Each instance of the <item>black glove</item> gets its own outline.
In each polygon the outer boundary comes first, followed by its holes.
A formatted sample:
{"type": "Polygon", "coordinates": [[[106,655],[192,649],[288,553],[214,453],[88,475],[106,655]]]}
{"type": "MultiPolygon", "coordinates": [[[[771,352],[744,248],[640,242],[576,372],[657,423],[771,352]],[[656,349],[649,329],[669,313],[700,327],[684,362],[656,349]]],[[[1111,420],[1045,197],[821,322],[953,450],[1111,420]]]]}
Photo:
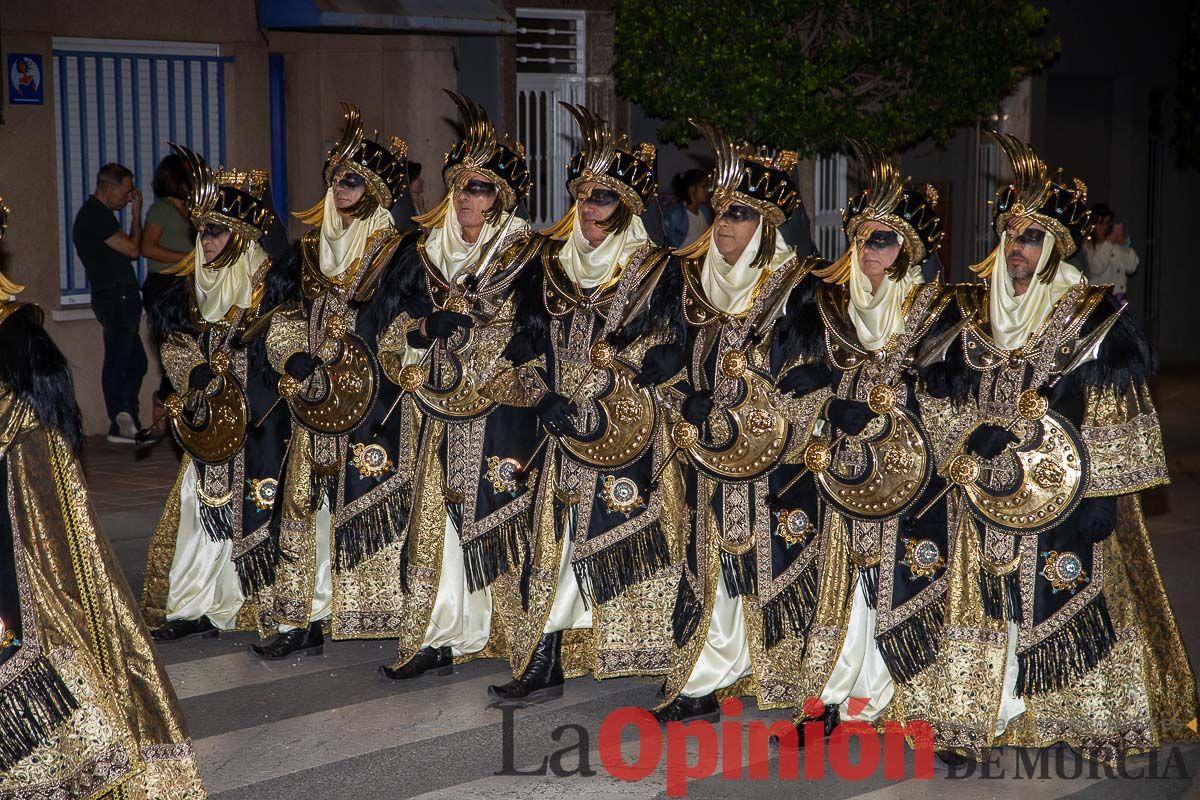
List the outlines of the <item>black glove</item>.
{"type": "Polygon", "coordinates": [[[606,342],[618,350],[622,350],[630,344],[630,342],[624,328],[620,328],[607,334],[604,338],[606,342]]]}
{"type": "Polygon", "coordinates": [[[424,335],[434,339],[446,339],[460,329],[471,329],[474,325],[474,319],[469,315],[455,312],[438,310],[423,319],[424,335]]]}
{"type": "Polygon", "coordinates": [[[682,402],[682,413],[684,418],[688,423],[698,426],[710,415],[713,405],[710,391],[699,391],[691,394],[682,402]]]}
{"type": "Polygon", "coordinates": [[[685,365],[683,349],[674,344],[661,344],[650,347],[643,357],[640,371],[633,381],[638,387],[644,387],[663,382],[678,373],[685,365]]]}
{"type": "Polygon", "coordinates": [[[550,432],[557,435],[579,435],[570,417],[578,411],[577,406],[561,394],[552,391],[546,393],[538,402],[535,409],[544,427],[550,432]]]}
{"type": "Polygon", "coordinates": [[[832,398],[827,405],[825,416],[832,425],[852,436],[860,434],[875,416],[866,402],[855,400],[846,400],[839,398],[832,398]]]}
{"type": "Polygon", "coordinates": [[[536,347],[538,337],[530,331],[522,331],[513,336],[506,345],[501,354],[502,358],[511,362],[513,366],[519,366],[535,359],[539,354],[536,347]]]}
{"type": "Polygon", "coordinates": [[[1009,444],[1019,441],[1018,437],[1006,429],[994,424],[983,424],[974,430],[967,439],[965,448],[967,452],[986,460],[997,457],[1009,444]]]}
{"type": "Polygon", "coordinates": [[[286,373],[297,381],[304,381],[310,376],[322,362],[310,353],[302,351],[290,356],[285,363],[284,368],[286,373]]]}
{"type": "Polygon", "coordinates": [[[204,362],[199,364],[193,368],[189,376],[188,386],[189,390],[199,390],[203,391],[209,384],[215,376],[213,371],[208,363],[204,362]]]}
{"type": "Polygon", "coordinates": [[[779,380],[777,385],[780,391],[798,397],[806,395],[823,387],[828,386],[832,377],[832,370],[822,362],[794,367],[786,372],[779,380]]]}
{"type": "Polygon", "coordinates": [[[1099,543],[1112,534],[1115,529],[1117,520],[1117,503],[1115,497],[1091,497],[1083,499],[1075,513],[1075,521],[1078,532],[1091,544],[1099,543]]]}
{"type": "Polygon", "coordinates": [[[414,328],[409,330],[406,336],[407,344],[411,347],[418,350],[424,350],[429,348],[433,344],[434,340],[421,334],[419,328],[414,328]]]}

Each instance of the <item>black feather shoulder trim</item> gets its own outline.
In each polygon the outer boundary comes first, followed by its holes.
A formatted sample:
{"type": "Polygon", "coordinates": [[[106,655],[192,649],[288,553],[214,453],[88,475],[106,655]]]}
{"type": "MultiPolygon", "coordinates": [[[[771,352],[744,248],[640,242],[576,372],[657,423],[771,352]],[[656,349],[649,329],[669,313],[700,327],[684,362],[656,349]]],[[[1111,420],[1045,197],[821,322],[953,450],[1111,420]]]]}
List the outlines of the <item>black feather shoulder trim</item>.
{"type": "Polygon", "coordinates": [[[58,430],[77,454],[82,446],[82,422],[75,395],[70,367],[65,357],[41,326],[41,309],[28,303],[12,313],[0,326],[0,382],[12,387],[17,396],[29,403],[43,426],[58,430]]]}

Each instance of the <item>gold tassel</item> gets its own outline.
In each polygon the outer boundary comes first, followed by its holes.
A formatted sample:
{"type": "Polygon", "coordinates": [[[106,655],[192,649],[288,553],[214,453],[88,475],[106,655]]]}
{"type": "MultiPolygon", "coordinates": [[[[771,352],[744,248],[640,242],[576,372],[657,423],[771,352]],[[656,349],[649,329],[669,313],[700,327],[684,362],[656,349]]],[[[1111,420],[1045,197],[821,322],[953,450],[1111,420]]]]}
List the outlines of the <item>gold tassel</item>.
{"type": "Polygon", "coordinates": [[[982,279],[988,279],[992,276],[999,253],[999,243],[988,256],[982,261],[977,264],[968,266],[971,271],[982,279]]]}
{"type": "Polygon", "coordinates": [[[438,227],[443,225],[446,217],[450,210],[454,193],[449,190],[440,203],[430,211],[413,217],[413,221],[423,229],[427,230],[438,227]]]}
{"type": "Polygon", "coordinates": [[[710,245],[716,223],[715,220],[705,232],[692,243],[672,252],[673,254],[685,259],[698,258],[702,258],[706,255],[710,245]]]}
{"type": "Polygon", "coordinates": [[[23,291],[25,287],[12,282],[0,272],[0,300],[6,296],[16,298],[14,297],[23,291]]]}
{"type": "Polygon", "coordinates": [[[312,207],[304,211],[295,211],[291,212],[291,216],[307,225],[314,226],[320,225],[323,220],[325,196],[323,195],[319,201],[312,207]]]}
{"type": "Polygon", "coordinates": [[[841,285],[848,283],[851,275],[852,263],[852,250],[848,248],[844,255],[827,267],[813,270],[813,274],[828,283],[841,285]]]}
{"type": "Polygon", "coordinates": [[[162,271],[162,273],[168,275],[185,277],[189,276],[194,272],[195,256],[195,246],[185,256],[173,265],[162,271]]]}
{"type": "Polygon", "coordinates": [[[551,226],[540,232],[545,236],[550,239],[558,241],[566,241],[572,233],[577,204],[573,203],[565,215],[551,226]]]}

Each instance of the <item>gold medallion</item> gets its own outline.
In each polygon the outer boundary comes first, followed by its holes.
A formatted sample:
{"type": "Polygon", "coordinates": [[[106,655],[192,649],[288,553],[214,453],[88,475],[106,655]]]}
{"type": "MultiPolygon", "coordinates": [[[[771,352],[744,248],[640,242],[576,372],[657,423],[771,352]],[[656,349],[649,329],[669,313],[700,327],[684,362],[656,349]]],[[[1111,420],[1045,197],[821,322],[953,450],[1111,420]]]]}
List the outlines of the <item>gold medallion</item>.
{"type": "Polygon", "coordinates": [[[805,466],[810,472],[817,473],[821,473],[828,469],[832,461],[831,449],[826,443],[818,441],[813,441],[806,449],[804,455],[804,460],[805,466]]]}
{"type": "Polygon", "coordinates": [[[1053,593],[1066,590],[1073,594],[1079,587],[1088,582],[1087,574],[1083,567],[1081,559],[1075,554],[1069,551],[1059,552],[1052,550],[1040,553],[1045,560],[1045,564],[1041,572],[1042,576],[1051,583],[1053,593]]]}
{"type": "Polygon", "coordinates": [[[255,505],[258,510],[263,511],[271,509],[274,504],[278,489],[277,479],[269,478],[263,479],[253,479],[246,481],[250,488],[247,496],[255,505]]]}
{"type": "Polygon", "coordinates": [[[928,580],[932,579],[937,570],[945,566],[945,562],[936,543],[928,539],[914,540],[916,539],[904,538],[905,556],[901,563],[908,567],[913,578],[924,578],[928,580]]]}
{"type": "Polygon", "coordinates": [[[603,481],[599,493],[610,511],[628,515],[635,509],[643,505],[642,499],[636,483],[628,477],[607,476],[603,481]]]}
{"type": "Polygon", "coordinates": [[[351,463],[358,471],[361,478],[377,478],[382,476],[393,469],[394,465],[383,446],[376,444],[367,445],[362,443],[358,443],[353,446],[351,463]]]}

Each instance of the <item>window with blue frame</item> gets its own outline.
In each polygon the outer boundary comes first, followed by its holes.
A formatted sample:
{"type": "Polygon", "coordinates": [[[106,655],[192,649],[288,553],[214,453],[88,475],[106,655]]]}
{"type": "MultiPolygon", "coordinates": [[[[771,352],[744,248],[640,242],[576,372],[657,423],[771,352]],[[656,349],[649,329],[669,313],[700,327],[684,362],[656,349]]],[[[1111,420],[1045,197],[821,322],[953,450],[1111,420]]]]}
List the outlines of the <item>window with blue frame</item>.
{"type": "MultiPolygon", "coordinates": [[[[224,164],[226,150],[224,64],[232,59],[222,57],[216,44],[54,38],[53,42],[54,82],[51,88],[57,113],[58,192],[60,205],[60,284],[62,305],[87,304],[91,298],[82,263],[74,251],[70,230],[76,213],[94,189],[96,171],[107,162],[122,163],[134,172],[136,184],[145,196],[143,214],[154,200],[151,184],[156,164],[170,152],[168,141],[183,144],[205,156],[213,165],[224,164]]],[[[120,211],[121,226],[128,231],[130,207],[120,211]]],[[[145,275],[144,260],[138,259],[139,279],[145,275]]]]}

